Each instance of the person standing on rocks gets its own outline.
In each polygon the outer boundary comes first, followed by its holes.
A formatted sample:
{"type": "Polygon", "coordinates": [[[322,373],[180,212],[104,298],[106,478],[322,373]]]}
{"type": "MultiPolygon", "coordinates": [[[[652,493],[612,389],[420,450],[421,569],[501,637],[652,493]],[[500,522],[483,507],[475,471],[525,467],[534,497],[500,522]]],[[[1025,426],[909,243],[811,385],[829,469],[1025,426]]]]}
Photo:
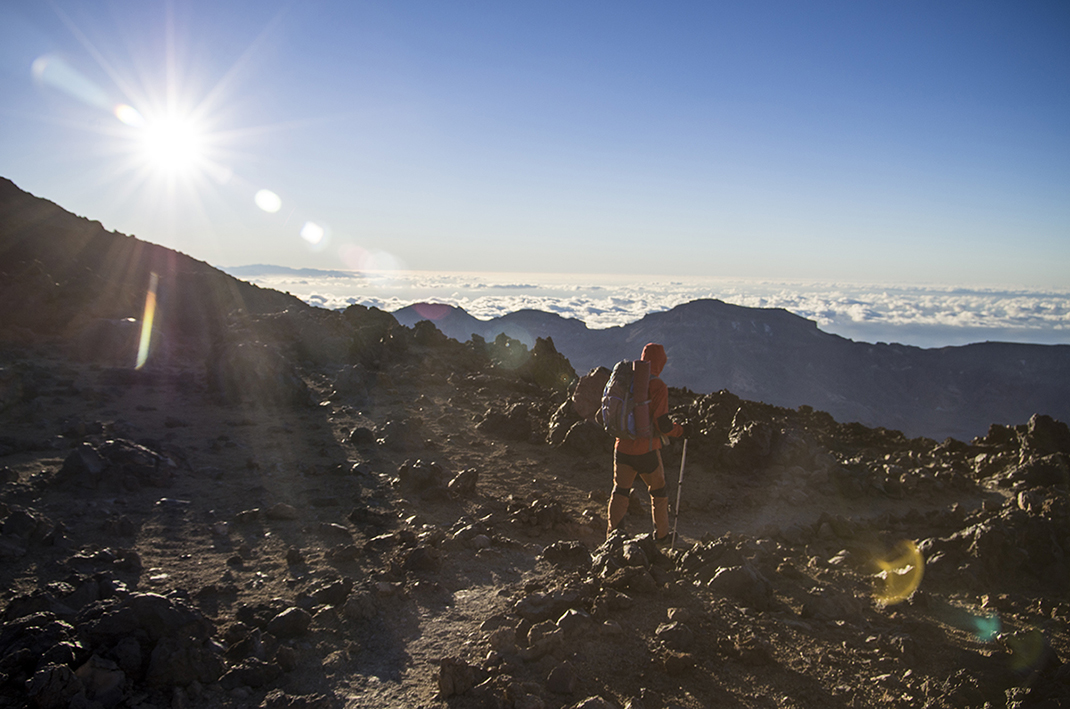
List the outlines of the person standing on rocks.
{"type": "Polygon", "coordinates": [[[650,377],[648,390],[651,437],[628,439],[617,438],[614,447],[614,485],[608,507],[608,536],[619,526],[627,511],[632,487],[637,474],[648,487],[655,531],[655,540],[659,543],[668,543],[670,535],[666,481],[660,450],[668,441],[668,437],[685,436],[685,426],[674,422],[668,416],[668,387],[659,377],[667,361],[667,356],[662,345],[649,342],[642,351],[641,359],[650,363],[650,377]]]}

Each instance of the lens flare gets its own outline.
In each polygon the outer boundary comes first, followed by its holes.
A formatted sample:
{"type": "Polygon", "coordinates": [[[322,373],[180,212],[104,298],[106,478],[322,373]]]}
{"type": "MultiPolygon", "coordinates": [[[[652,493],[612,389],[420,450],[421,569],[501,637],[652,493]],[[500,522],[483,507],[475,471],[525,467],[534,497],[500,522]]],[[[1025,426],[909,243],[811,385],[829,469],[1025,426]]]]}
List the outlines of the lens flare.
{"type": "Polygon", "coordinates": [[[131,127],[138,128],[143,128],[145,125],[145,120],[138,110],[131,106],[124,104],[120,104],[114,107],[113,113],[121,122],[131,127]]]}
{"type": "Polygon", "coordinates": [[[156,304],[156,296],[158,281],[157,273],[151,272],[146,300],[135,369],[139,369],[147,362],[151,341],[152,329],[156,304]]]}
{"type": "Polygon", "coordinates": [[[1006,644],[1011,653],[1010,664],[1013,671],[1021,673],[1040,669],[1048,658],[1050,650],[1047,640],[1042,632],[1037,628],[1017,633],[1006,638],[1006,644]]]}
{"type": "Polygon", "coordinates": [[[381,274],[391,273],[403,270],[403,265],[399,259],[389,252],[379,250],[371,251],[350,243],[339,248],[339,256],[350,269],[365,272],[377,272],[381,274]]]}
{"type": "Polygon", "coordinates": [[[416,303],[413,307],[420,316],[426,320],[435,321],[450,314],[454,310],[449,304],[433,303],[416,303]]]}
{"type": "Polygon", "coordinates": [[[61,57],[54,54],[39,56],[32,64],[31,71],[35,80],[41,84],[49,86],[63,92],[87,105],[110,111],[110,102],[106,93],[94,82],[82,74],[61,57]]]}
{"type": "Polygon", "coordinates": [[[255,194],[254,199],[257,206],[264,211],[270,213],[276,213],[281,209],[282,201],[278,195],[270,190],[266,189],[261,189],[255,194]]]}
{"type": "Polygon", "coordinates": [[[980,641],[987,643],[996,640],[1002,631],[1002,623],[997,614],[979,614],[968,609],[943,602],[936,604],[932,611],[934,616],[941,621],[958,629],[971,634],[980,641]]]}
{"type": "Polygon", "coordinates": [[[974,616],[972,620],[973,631],[976,637],[982,642],[990,642],[996,639],[1002,630],[1001,622],[998,616],[992,615],[987,616],[974,616]]]}
{"type": "Polygon", "coordinates": [[[313,246],[317,246],[323,241],[325,234],[324,228],[313,222],[309,221],[304,224],[300,232],[300,236],[308,243],[313,246]]]}
{"type": "Polygon", "coordinates": [[[923,576],[924,562],[922,555],[914,542],[909,540],[903,540],[887,558],[876,558],[875,562],[880,571],[876,575],[878,582],[874,596],[876,601],[883,605],[893,605],[909,599],[919,585],[923,576]]]}

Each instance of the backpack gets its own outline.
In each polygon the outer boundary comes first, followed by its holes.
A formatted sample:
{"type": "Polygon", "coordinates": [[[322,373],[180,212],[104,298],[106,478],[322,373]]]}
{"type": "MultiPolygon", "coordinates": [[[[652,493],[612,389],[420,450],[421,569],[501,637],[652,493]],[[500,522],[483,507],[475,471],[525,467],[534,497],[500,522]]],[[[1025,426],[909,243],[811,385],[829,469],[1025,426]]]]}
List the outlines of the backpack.
{"type": "Polygon", "coordinates": [[[611,376],[610,370],[602,365],[591,370],[585,375],[579,379],[571,398],[574,411],[583,419],[595,419],[600,412],[603,392],[611,376]]]}
{"type": "Polygon", "coordinates": [[[623,360],[616,364],[603,391],[600,411],[603,428],[616,438],[627,439],[647,438],[651,436],[648,390],[650,375],[650,363],[642,360],[631,361],[623,360]]]}

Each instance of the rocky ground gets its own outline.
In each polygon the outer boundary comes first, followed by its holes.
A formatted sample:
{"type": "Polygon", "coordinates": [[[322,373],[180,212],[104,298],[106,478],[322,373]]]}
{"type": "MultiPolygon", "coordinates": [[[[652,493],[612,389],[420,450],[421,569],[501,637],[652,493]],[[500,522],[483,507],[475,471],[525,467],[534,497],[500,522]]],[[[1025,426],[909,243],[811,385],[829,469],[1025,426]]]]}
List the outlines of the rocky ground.
{"type": "MultiPolygon", "coordinates": [[[[672,415],[692,421],[698,433],[688,443],[675,547],[661,552],[649,542],[648,503],[636,494],[623,531],[605,540],[605,505],[611,485],[610,440],[570,412],[566,390],[576,374],[546,340],[529,352],[514,340],[459,344],[424,325],[401,328],[386,314],[354,306],[343,314],[290,313],[238,323],[207,353],[160,347],[145,369],[134,371],[122,329],[98,337],[98,348],[10,329],[0,341],[0,607],[0,707],[496,707],[522,709],[561,707],[1070,707],[1070,502],[1067,483],[1070,429],[1042,415],[971,442],[907,439],[896,432],[838,423],[819,411],[776,409],[722,392],[702,395],[671,388],[672,415]]],[[[664,454],[675,509],[682,450],[678,442],[664,454]]]]}

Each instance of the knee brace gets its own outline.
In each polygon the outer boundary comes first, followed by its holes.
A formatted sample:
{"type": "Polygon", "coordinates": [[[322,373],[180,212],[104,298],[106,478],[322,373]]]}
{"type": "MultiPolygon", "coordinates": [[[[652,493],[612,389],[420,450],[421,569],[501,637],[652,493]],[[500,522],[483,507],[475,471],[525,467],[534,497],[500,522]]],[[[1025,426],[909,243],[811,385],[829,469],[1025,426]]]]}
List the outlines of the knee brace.
{"type": "Polygon", "coordinates": [[[626,497],[630,497],[631,492],[631,488],[627,488],[619,486],[615,486],[611,494],[626,497]]]}
{"type": "Polygon", "coordinates": [[[649,495],[653,498],[662,498],[667,497],[667,494],[665,486],[663,486],[656,489],[649,490],[649,495]]]}

